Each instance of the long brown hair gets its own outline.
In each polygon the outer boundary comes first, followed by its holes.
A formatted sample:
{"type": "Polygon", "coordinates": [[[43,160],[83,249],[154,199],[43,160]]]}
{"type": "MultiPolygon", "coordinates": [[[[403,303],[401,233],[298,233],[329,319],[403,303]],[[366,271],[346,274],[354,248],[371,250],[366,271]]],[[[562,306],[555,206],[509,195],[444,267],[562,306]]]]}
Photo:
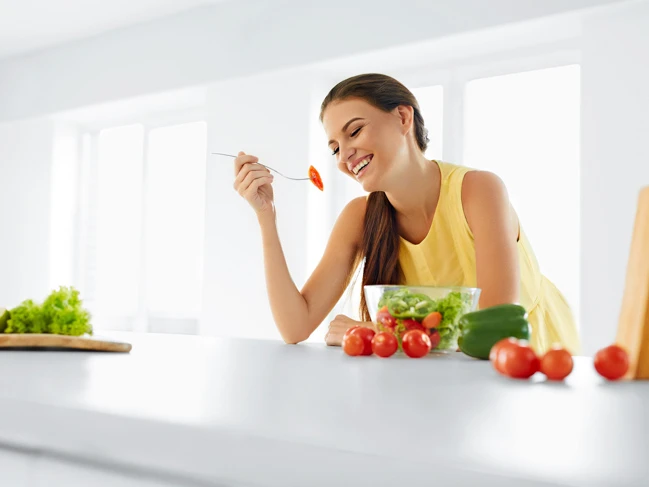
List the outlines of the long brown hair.
{"type": "MultiPolygon", "coordinates": [[[[356,260],[355,265],[365,259],[361,286],[376,284],[399,284],[401,279],[401,269],[399,263],[399,249],[400,241],[396,211],[386,196],[385,191],[370,192],[367,202],[363,231],[362,246],[356,260]]],[[[359,75],[343,80],[331,89],[323,101],[321,107],[320,120],[322,121],[325,109],[333,102],[353,98],[362,99],[377,108],[386,112],[390,112],[399,106],[411,106],[414,110],[414,121],[416,142],[421,151],[425,153],[428,143],[428,133],[416,98],[403,84],[388,75],[370,73],[359,75]]],[[[362,286],[360,300],[360,315],[362,320],[367,321],[371,320],[362,286]]],[[[352,268],[346,282],[350,282],[354,269],[352,268]]]]}

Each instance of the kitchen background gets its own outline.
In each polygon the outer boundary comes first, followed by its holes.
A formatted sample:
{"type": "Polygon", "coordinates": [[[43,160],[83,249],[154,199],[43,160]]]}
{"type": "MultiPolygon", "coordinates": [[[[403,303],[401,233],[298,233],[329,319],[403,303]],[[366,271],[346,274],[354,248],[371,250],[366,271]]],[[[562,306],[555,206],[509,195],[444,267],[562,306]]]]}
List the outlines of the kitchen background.
{"type": "MultiPolygon", "coordinates": [[[[279,339],[267,304],[259,233],[253,212],[232,189],[232,161],[209,153],[247,151],[283,173],[300,177],[312,163],[322,174],[326,190],[322,194],[308,182],[274,181],[281,239],[294,280],[300,288],[319,259],[338,212],[360,189],[336,170],[318,118],[319,104],[329,88],[344,77],[369,71],[391,74],[413,89],[420,100],[432,141],[428,156],[497,172],[505,181],[544,271],[564,292],[578,317],[585,353],[591,354],[615,335],[638,191],[649,179],[649,1],[576,0],[457,0],[451,1],[157,0],[33,0],[0,3],[0,306],[13,307],[25,298],[43,299],[50,289],[62,284],[77,286],[93,314],[96,331],[123,330],[279,339]]],[[[352,287],[332,313],[354,313],[359,289],[352,287]]],[[[322,341],[326,321],[309,340],[322,341]]]]}

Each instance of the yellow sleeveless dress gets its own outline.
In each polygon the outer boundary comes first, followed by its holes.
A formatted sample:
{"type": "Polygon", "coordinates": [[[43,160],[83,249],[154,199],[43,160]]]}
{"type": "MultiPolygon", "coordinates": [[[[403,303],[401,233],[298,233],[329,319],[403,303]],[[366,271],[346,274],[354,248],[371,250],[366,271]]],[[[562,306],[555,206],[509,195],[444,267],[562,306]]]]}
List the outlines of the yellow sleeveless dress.
{"type": "MultiPolygon", "coordinates": [[[[461,194],[463,178],[472,168],[436,161],[440,167],[442,180],[440,196],[431,227],[425,239],[418,244],[414,244],[401,237],[399,259],[403,275],[403,285],[465,286],[477,287],[475,250],[473,236],[465,217],[462,205],[461,194]]],[[[520,303],[528,312],[532,331],[530,344],[537,353],[542,353],[556,343],[560,344],[574,355],[580,353],[579,337],[570,308],[561,292],[542,274],[530,244],[521,226],[518,247],[521,280],[519,297],[520,303]]]]}

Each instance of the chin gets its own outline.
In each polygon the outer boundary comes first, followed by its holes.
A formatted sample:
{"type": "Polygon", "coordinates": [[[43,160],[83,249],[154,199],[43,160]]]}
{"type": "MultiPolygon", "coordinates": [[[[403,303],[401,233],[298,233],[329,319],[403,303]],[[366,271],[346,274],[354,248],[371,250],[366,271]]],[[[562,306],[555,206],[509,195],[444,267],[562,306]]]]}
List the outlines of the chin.
{"type": "Polygon", "coordinates": [[[359,183],[365,192],[369,193],[382,190],[378,185],[373,182],[367,181],[361,181],[363,182],[359,182],[359,183]]]}

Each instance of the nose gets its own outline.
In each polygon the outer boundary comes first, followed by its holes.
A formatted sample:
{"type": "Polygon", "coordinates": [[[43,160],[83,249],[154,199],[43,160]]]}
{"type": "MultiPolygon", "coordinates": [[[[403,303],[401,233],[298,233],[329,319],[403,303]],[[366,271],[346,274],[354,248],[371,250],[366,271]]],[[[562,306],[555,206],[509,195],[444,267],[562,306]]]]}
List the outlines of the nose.
{"type": "Polygon", "coordinates": [[[341,145],[339,149],[339,153],[341,158],[341,162],[347,163],[355,154],[356,153],[356,149],[350,146],[345,146],[341,145]]]}

